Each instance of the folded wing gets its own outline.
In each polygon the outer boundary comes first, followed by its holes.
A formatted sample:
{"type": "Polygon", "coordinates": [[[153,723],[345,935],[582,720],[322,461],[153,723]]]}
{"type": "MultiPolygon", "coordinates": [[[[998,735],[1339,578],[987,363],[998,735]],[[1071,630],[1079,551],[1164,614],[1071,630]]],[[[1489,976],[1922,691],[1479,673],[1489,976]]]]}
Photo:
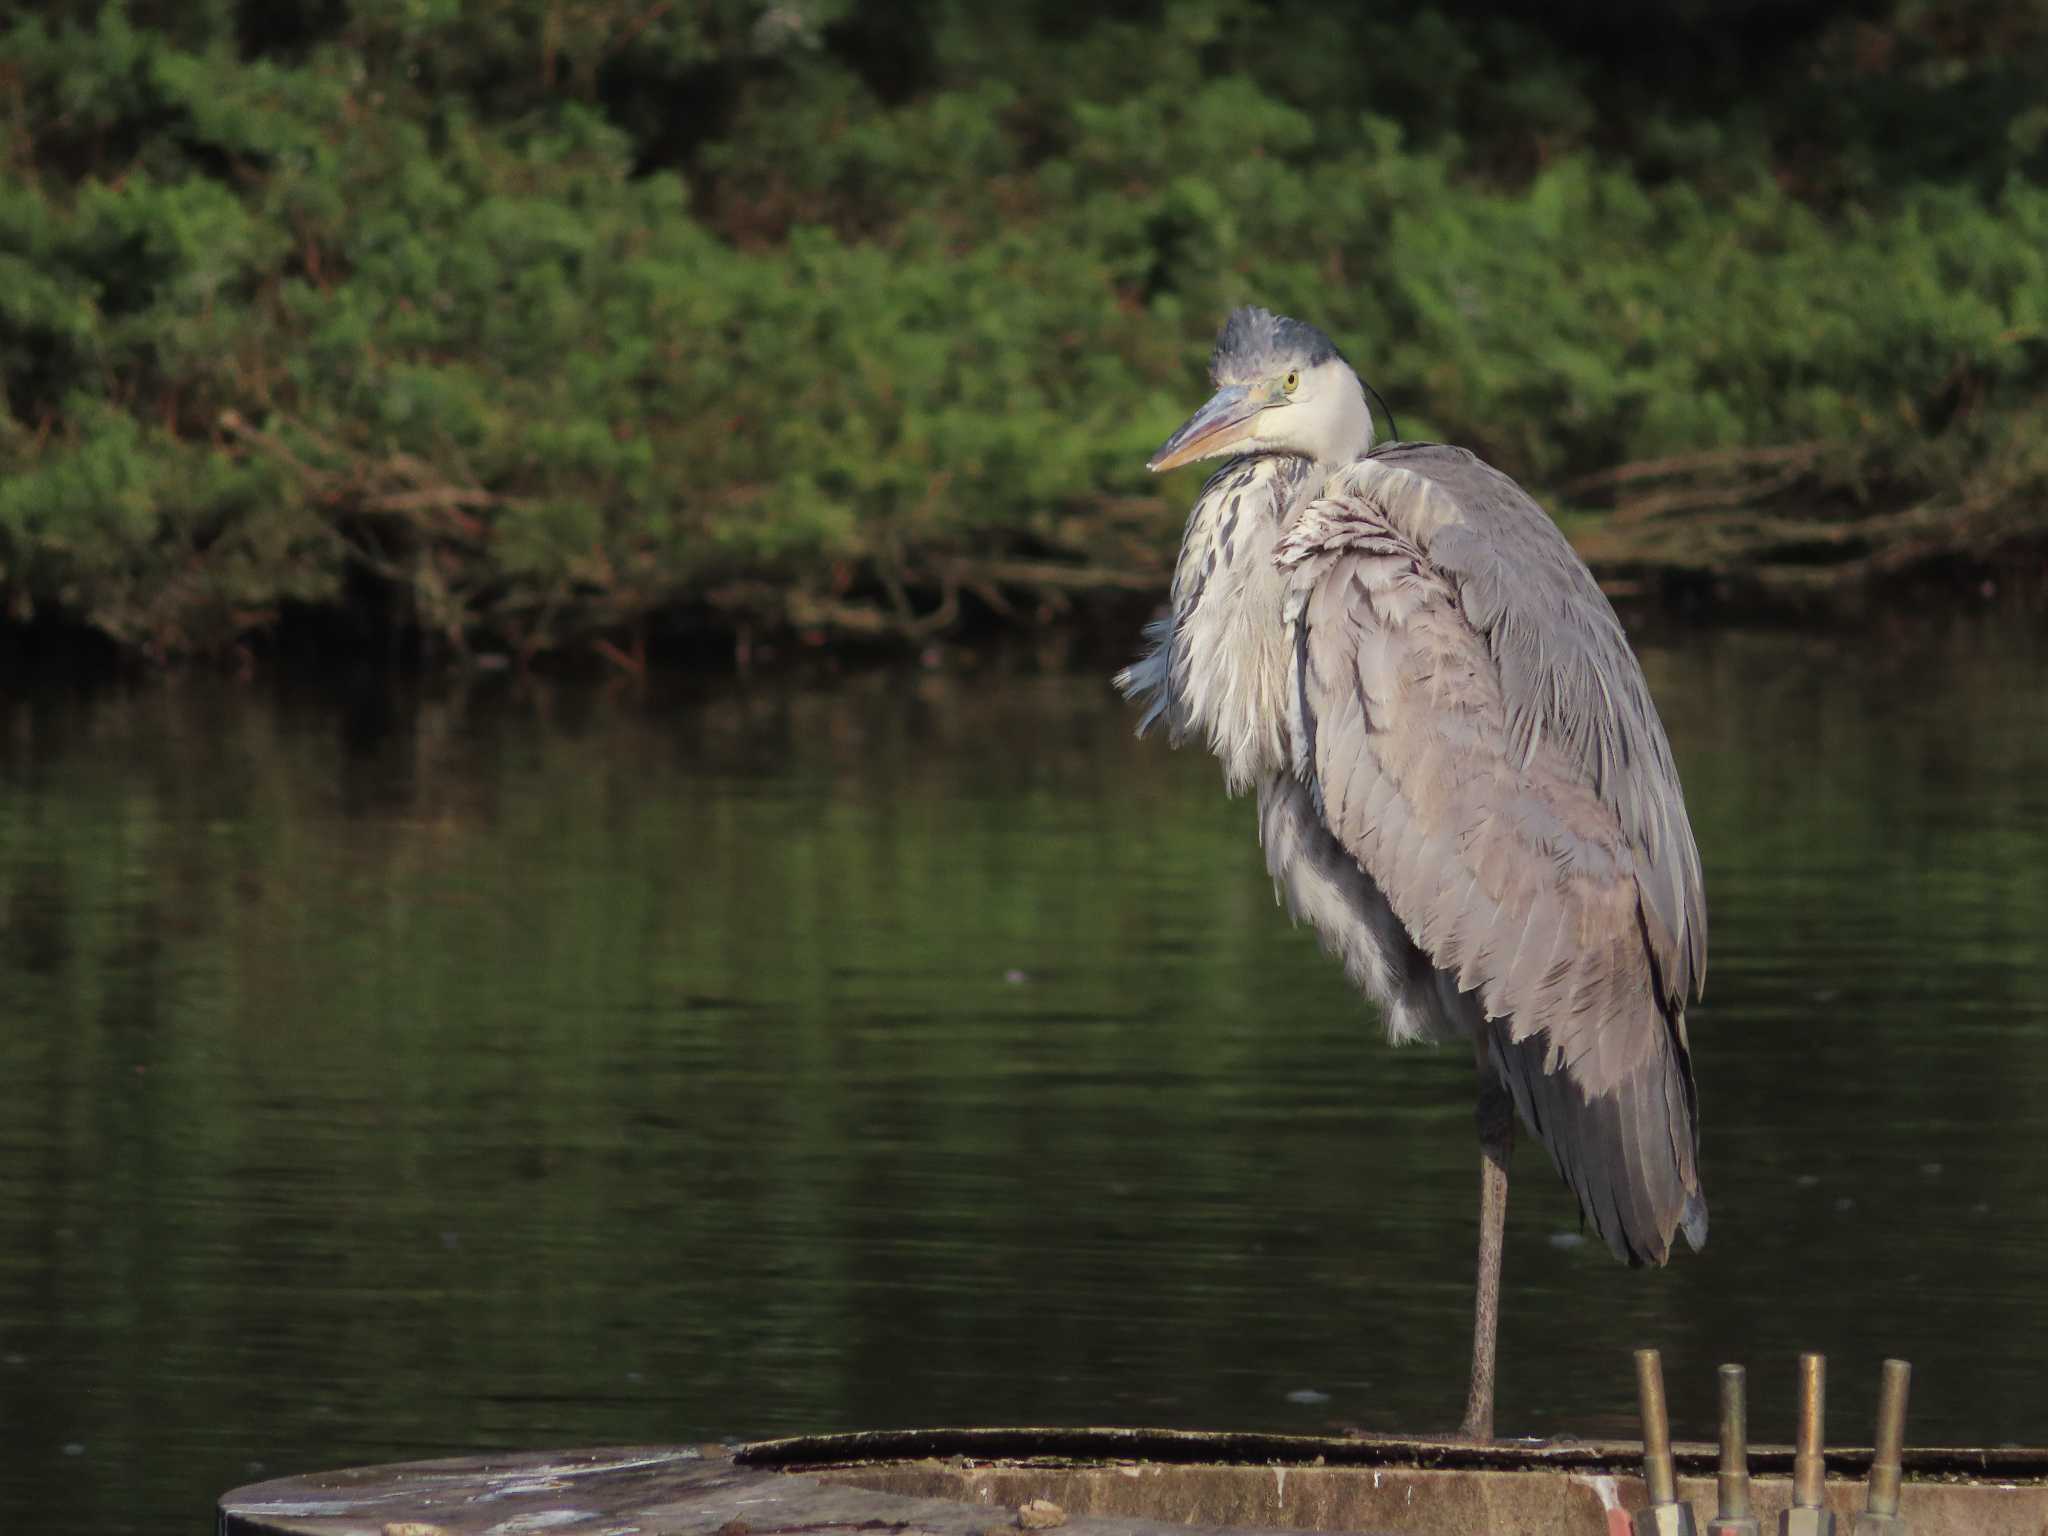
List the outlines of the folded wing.
{"type": "Polygon", "coordinates": [[[1664,735],[1612,610],[1548,518],[1513,483],[1459,449],[1397,444],[1342,471],[1279,545],[1296,673],[1294,772],[1313,788],[1325,826],[1381,890],[1410,936],[1471,1007],[1526,1124],[1545,1143],[1591,1221],[1622,1258],[1662,1262],[1679,1227],[1702,1242],[1706,1215],[1696,1169],[1696,1112],[1684,1030],[1683,1003],[1704,972],[1705,924],[1696,854],[1664,735]]]}

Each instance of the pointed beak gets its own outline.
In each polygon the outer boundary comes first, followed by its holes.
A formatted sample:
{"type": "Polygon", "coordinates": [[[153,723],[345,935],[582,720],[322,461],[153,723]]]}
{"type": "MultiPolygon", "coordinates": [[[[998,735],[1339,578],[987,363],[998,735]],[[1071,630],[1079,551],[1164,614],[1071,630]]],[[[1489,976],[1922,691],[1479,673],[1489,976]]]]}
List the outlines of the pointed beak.
{"type": "Polygon", "coordinates": [[[1219,452],[1250,435],[1250,424],[1267,402],[1244,386],[1230,385],[1218,389],[1211,399],[1172,435],[1148,461],[1148,470],[1161,473],[1219,452]]]}

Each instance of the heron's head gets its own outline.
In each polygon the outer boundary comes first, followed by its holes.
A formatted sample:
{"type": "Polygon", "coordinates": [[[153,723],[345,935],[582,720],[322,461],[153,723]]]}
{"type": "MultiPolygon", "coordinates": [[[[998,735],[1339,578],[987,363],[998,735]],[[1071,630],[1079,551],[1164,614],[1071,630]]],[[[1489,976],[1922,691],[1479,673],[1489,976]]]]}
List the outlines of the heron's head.
{"type": "Polygon", "coordinates": [[[1147,465],[1156,473],[1215,456],[1266,453],[1295,454],[1329,464],[1347,463],[1370,448],[1375,432],[1361,381],[1326,334],[1309,325],[1253,306],[1233,311],[1220,332],[1210,365],[1215,395],[1159,448],[1147,465]]]}

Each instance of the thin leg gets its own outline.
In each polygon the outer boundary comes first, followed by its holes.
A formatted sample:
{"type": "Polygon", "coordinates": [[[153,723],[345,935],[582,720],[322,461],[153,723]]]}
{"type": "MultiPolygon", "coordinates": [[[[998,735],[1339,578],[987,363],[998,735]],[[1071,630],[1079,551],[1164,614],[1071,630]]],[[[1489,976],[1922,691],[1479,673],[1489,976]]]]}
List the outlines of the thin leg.
{"type": "Polygon", "coordinates": [[[1512,1098],[1500,1082],[1482,1044],[1480,1048],[1477,1124],[1482,1157],[1479,1237],[1471,1377],[1461,1435],[1482,1442],[1492,1440],[1500,1278],[1508,1183],[1508,1162],[1513,1142],[1514,1118],[1512,1098]]]}

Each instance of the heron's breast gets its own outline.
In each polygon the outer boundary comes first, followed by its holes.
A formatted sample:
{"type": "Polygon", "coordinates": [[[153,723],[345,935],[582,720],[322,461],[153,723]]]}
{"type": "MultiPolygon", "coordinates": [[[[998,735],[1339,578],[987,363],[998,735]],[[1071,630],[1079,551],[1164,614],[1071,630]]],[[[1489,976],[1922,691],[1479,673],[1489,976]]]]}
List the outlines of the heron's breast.
{"type": "Polygon", "coordinates": [[[1272,558],[1275,544],[1299,505],[1306,503],[1310,466],[1295,458],[1259,458],[1232,463],[1211,480],[1191,517],[1174,578],[1174,691],[1191,727],[1205,735],[1235,792],[1290,762],[1289,725],[1293,704],[1283,582],[1272,558]]]}

